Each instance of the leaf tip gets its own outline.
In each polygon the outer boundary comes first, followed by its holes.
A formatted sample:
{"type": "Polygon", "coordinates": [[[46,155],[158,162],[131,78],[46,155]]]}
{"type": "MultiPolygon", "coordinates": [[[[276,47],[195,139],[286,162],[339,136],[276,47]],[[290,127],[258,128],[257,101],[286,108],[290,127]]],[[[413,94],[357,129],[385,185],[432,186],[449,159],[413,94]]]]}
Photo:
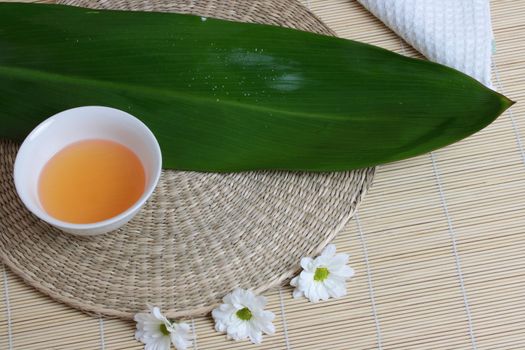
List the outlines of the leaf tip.
{"type": "Polygon", "coordinates": [[[503,96],[503,111],[507,110],[508,109],[513,106],[513,105],[517,103],[517,102],[510,99],[505,96],[503,96]]]}

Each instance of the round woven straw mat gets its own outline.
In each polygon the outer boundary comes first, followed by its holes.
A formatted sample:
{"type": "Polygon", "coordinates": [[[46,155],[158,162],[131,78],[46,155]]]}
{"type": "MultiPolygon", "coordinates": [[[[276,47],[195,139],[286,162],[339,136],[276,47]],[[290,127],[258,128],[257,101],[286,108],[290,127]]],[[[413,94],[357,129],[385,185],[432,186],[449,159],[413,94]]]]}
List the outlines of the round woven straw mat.
{"type": "MultiPolygon", "coordinates": [[[[3,261],[29,284],[57,300],[87,312],[129,318],[137,311],[146,309],[148,303],[160,306],[169,317],[192,316],[209,312],[223,296],[238,286],[261,292],[289,278],[297,271],[301,257],[318,253],[344,227],[373,180],[374,168],[349,172],[329,173],[254,172],[227,174],[164,171],[156,192],[136,217],[122,229],[105,235],[83,238],[60,232],[34,217],[26,210],[16,195],[12,177],[13,162],[19,145],[0,140],[0,251],[3,261]]],[[[85,1],[65,1],[65,3],[90,7],[182,12],[241,21],[275,24],[326,34],[333,33],[295,0],[197,1],[85,1]]]]}

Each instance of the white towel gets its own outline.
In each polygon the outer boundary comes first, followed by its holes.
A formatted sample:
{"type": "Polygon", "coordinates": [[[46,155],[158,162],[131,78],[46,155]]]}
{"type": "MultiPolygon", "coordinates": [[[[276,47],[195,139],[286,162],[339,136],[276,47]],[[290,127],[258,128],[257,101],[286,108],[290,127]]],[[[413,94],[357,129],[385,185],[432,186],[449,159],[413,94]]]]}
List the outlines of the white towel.
{"type": "Polygon", "coordinates": [[[493,38],[490,14],[489,0],[358,0],[360,3],[406,41],[430,60],[455,68],[473,77],[491,88],[491,59],[493,48],[493,38]]]}

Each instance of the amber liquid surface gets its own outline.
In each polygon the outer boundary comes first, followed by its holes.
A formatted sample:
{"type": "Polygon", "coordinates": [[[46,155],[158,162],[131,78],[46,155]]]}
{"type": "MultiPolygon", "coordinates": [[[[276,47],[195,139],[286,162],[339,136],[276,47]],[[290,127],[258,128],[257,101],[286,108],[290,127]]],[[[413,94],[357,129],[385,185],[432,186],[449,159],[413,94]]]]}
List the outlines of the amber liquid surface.
{"type": "Polygon", "coordinates": [[[102,221],[118,215],[132,206],[143,194],[145,187],[145,174],[143,166],[137,155],[127,147],[113,141],[96,139],[77,142],[67,146],[52,157],[44,167],[40,175],[38,186],[38,191],[40,202],[47,213],[57,219],[72,223],[92,223],[102,221]]]}

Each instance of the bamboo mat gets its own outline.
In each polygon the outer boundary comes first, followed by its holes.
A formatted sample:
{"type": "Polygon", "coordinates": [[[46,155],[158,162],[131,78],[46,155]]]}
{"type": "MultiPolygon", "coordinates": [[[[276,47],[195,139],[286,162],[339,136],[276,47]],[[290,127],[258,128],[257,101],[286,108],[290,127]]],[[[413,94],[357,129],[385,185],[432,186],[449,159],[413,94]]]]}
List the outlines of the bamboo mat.
{"type": "MultiPolygon", "coordinates": [[[[358,273],[348,284],[349,295],[342,299],[314,304],[291,298],[291,288],[285,287],[267,293],[270,308],[276,315],[276,336],[266,338],[260,346],[225,340],[224,335],[213,332],[213,322],[208,318],[192,319],[196,338],[194,349],[525,349],[525,146],[520,134],[525,130],[525,89],[525,1],[493,0],[491,5],[497,48],[493,70],[495,86],[518,103],[485,130],[461,142],[431,154],[380,167],[374,185],[355,218],[335,241],[338,249],[351,254],[351,264],[358,273]]],[[[143,349],[133,338],[134,324],[120,320],[95,318],[58,303],[34,291],[4,267],[0,281],[0,349],[143,349]]],[[[310,0],[303,3],[342,37],[364,41],[411,56],[418,54],[355,2],[348,0],[310,0]]]]}

